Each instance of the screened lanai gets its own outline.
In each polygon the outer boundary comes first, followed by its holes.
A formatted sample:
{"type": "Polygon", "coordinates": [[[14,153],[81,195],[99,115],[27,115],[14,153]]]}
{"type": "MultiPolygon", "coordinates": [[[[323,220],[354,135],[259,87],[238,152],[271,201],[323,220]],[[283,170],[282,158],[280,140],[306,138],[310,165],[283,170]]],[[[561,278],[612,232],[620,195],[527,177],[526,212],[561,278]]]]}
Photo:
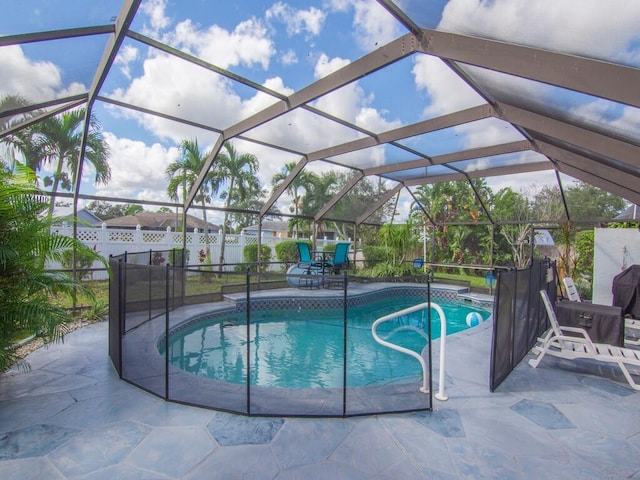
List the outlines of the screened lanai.
{"type": "MultiPolygon", "coordinates": [[[[51,157],[36,163],[45,190],[72,203],[75,212],[89,201],[113,201],[188,211],[200,208],[198,194],[229,142],[239,154],[253,154],[259,163],[255,175],[263,192],[257,204],[232,204],[219,194],[203,205],[211,221],[221,223],[224,210],[252,214],[255,222],[278,215],[288,218],[299,214],[296,182],[306,173],[336,171],[344,181],[334,183],[316,203],[305,207],[304,215],[316,224],[332,220],[358,225],[396,221],[416,207],[431,224],[447,222],[415,193],[421,186],[456,181],[469,182],[476,195],[477,209],[469,220],[489,224],[521,221],[496,213],[471,181],[482,178],[494,189],[552,185],[562,192],[576,180],[623,199],[628,204],[640,204],[640,32],[640,5],[634,2],[516,1],[365,1],[226,2],[29,0],[6,9],[0,21],[1,117],[2,158],[7,164],[26,155],[10,141],[47,118],[78,110],[84,115],[80,130],[83,146],[57,170],[51,157]],[[180,145],[185,139],[196,140],[206,161],[188,189],[171,199],[167,193],[166,167],[180,158],[180,145]],[[101,178],[89,154],[92,128],[88,118],[97,118],[109,151],[109,176],[101,178]],[[370,201],[344,207],[346,199],[366,179],[378,186],[370,201]]],[[[562,196],[562,210],[540,221],[592,220],[562,196]]]]}

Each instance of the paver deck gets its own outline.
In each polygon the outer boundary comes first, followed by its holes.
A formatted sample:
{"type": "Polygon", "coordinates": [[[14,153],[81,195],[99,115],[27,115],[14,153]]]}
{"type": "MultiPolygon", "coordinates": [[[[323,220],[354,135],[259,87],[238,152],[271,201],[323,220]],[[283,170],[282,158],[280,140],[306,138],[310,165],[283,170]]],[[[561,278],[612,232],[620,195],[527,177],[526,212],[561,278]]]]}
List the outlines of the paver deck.
{"type": "Polygon", "coordinates": [[[0,477],[4,479],[236,479],[506,479],[617,479],[640,478],[640,392],[633,391],[613,368],[602,368],[589,362],[573,362],[547,357],[536,370],[523,361],[494,394],[488,388],[491,334],[491,321],[448,338],[446,389],[449,401],[434,400],[433,412],[334,419],[284,418],[252,418],[169,403],[118,379],[107,355],[107,322],[90,325],[67,336],[64,343],[38,350],[29,356],[30,372],[15,369],[0,375],[0,477]]]}

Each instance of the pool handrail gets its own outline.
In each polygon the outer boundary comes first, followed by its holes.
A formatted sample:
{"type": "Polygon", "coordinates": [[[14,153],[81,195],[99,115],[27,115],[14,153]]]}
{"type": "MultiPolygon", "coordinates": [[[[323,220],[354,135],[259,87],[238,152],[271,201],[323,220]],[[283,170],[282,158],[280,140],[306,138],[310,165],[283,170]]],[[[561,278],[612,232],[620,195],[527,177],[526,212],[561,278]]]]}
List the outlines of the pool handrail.
{"type": "MultiPolygon", "coordinates": [[[[400,316],[415,312],[423,309],[434,308],[440,317],[441,328],[440,343],[440,358],[439,381],[439,392],[435,394],[435,398],[441,401],[449,400],[444,391],[445,372],[446,315],[440,306],[432,302],[425,302],[384,316],[374,321],[371,328],[373,337],[377,343],[392,349],[411,356],[419,361],[423,370],[423,383],[419,390],[423,393],[429,393],[429,389],[427,384],[428,372],[428,368],[423,357],[414,351],[393,343],[387,341],[383,339],[378,335],[376,330],[379,324],[396,318],[400,316]]],[[[429,340],[426,334],[420,330],[421,335],[426,339],[429,340]]]]}

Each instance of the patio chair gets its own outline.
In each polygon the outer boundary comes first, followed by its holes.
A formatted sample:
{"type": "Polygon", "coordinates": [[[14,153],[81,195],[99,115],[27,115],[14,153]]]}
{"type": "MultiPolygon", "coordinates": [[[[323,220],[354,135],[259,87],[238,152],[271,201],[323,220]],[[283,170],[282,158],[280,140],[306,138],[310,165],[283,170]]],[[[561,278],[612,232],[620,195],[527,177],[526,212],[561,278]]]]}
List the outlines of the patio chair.
{"type": "Polygon", "coordinates": [[[640,386],[633,379],[627,366],[640,367],[640,351],[632,349],[592,342],[585,330],[581,328],[560,326],[548,295],[544,289],[540,292],[551,326],[543,337],[538,338],[538,344],[532,350],[538,357],[529,360],[529,364],[535,368],[546,354],[569,360],[580,359],[589,359],[602,362],[617,364],[631,387],[636,390],[640,390],[640,386]]]}
{"type": "Polygon", "coordinates": [[[333,258],[327,262],[331,268],[332,273],[339,274],[342,269],[347,269],[349,266],[349,260],[348,256],[350,244],[349,242],[337,242],[333,258]]]}
{"type": "Polygon", "coordinates": [[[570,277],[564,277],[563,282],[564,286],[567,297],[570,301],[574,301],[581,302],[581,298],[573,279],[570,277]]]}
{"type": "Polygon", "coordinates": [[[323,271],[325,267],[324,263],[313,260],[310,251],[309,244],[305,242],[297,242],[297,246],[300,259],[300,261],[298,264],[298,268],[306,269],[307,273],[311,273],[311,270],[316,270],[323,271]]]}
{"type": "MultiPolygon", "coordinates": [[[[640,345],[640,320],[631,318],[625,318],[625,329],[635,330],[635,336],[631,337],[626,336],[625,340],[625,344],[630,345],[640,345]]],[[[566,276],[563,281],[567,298],[571,301],[581,302],[582,301],[579,293],[572,278],[566,276]]]]}

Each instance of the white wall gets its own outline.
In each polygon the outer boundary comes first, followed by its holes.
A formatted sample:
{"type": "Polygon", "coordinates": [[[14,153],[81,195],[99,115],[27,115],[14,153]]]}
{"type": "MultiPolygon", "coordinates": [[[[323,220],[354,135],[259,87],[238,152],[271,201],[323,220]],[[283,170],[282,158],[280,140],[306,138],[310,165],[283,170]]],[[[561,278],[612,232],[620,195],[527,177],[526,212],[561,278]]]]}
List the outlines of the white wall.
{"type": "MultiPolygon", "coordinates": [[[[174,248],[181,248],[183,236],[182,232],[174,232],[169,228],[165,231],[143,230],[139,227],[135,230],[106,228],[103,224],[103,227],[77,227],[77,238],[104,257],[108,259],[110,255],[117,256],[125,253],[167,250],[174,248]]],[[[225,242],[225,263],[232,264],[243,262],[243,252],[245,245],[258,243],[256,235],[245,235],[227,234],[225,242]]],[[[186,247],[189,252],[188,265],[199,266],[198,251],[205,248],[206,242],[205,233],[196,231],[186,233],[186,247]]],[[[222,235],[209,233],[209,238],[212,263],[218,263],[222,235]]],[[[263,261],[276,261],[275,245],[281,241],[292,240],[287,238],[278,238],[263,236],[261,244],[271,247],[272,259],[263,259],[263,261]]],[[[73,236],[72,224],[64,224],[52,228],[52,232],[69,236],[73,236]]],[[[95,272],[92,278],[97,280],[106,279],[108,275],[104,272],[95,272]]],[[[317,248],[322,248],[325,244],[336,243],[331,240],[319,240],[317,242],[317,248]]],[[[58,269],[62,268],[58,262],[51,262],[46,266],[51,269],[58,269]]],[[[93,268],[103,268],[102,264],[94,262],[93,268]]],[[[223,268],[230,272],[235,268],[231,265],[223,268]]]]}
{"type": "Polygon", "coordinates": [[[611,305],[613,300],[612,289],[613,278],[623,270],[634,264],[640,264],[640,231],[635,228],[620,229],[614,228],[596,228],[594,238],[594,261],[593,284],[593,303],[611,305]]]}

